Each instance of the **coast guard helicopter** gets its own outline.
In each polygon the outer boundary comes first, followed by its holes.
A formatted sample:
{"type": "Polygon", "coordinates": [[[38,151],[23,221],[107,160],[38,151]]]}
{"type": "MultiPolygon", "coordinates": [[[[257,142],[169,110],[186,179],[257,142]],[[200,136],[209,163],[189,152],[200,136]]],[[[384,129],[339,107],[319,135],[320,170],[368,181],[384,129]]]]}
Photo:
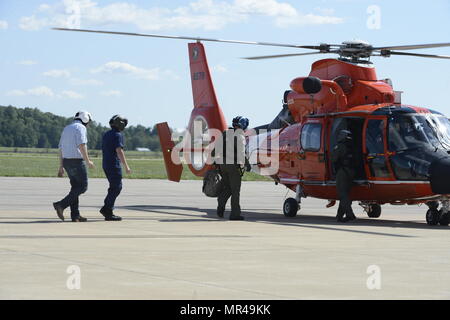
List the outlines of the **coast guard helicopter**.
{"type": "MultiPolygon", "coordinates": [[[[401,92],[393,90],[392,81],[378,79],[375,68],[370,60],[372,56],[390,57],[396,55],[430,58],[450,59],[449,56],[404,52],[408,50],[443,47],[449,47],[450,43],[444,43],[375,47],[364,41],[349,41],[339,44],[301,45],[171,36],[79,29],[54,28],[58,30],[176,39],[195,40],[188,47],[194,105],[187,130],[194,136],[194,127],[200,125],[204,133],[209,129],[225,130],[228,124],[217,101],[202,41],[285,47],[313,50],[312,52],[251,57],[247,58],[254,60],[331,53],[339,56],[335,59],[325,59],[313,62],[309,76],[293,79],[283,98],[283,108],[272,122],[255,128],[246,136],[250,145],[256,140],[256,149],[269,145],[277,138],[278,150],[270,150],[271,156],[275,154],[279,162],[278,170],[269,174],[270,178],[295,192],[295,197],[286,199],[283,206],[283,214],[288,217],[296,216],[303,197],[312,197],[328,200],[331,207],[337,199],[335,169],[330,161],[331,151],[336,144],[338,134],[342,129],[351,130],[357,154],[356,175],[350,198],[359,203],[370,218],[379,218],[382,204],[404,205],[427,204],[426,220],[429,225],[449,225],[450,216],[450,121],[441,113],[426,108],[401,104],[401,92]]],[[[172,162],[171,154],[175,147],[168,125],[164,122],[157,125],[169,180],[179,182],[183,168],[181,164],[172,162]]],[[[203,176],[213,166],[206,161],[203,148],[192,150],[189,168],[196,176],[203,176]]],[[[263,165],[257,162],[251,170],[261,173],[263,165]]]]}

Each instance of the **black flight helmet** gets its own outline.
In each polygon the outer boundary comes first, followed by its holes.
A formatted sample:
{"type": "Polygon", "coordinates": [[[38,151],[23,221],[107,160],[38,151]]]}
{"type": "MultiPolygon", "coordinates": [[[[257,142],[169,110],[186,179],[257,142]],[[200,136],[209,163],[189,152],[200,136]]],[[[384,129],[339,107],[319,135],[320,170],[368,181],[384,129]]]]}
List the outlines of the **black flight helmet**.
{"type": "Polygon", "coordinates": [[[123,131],[127,125],[128,123],[128,119],[120,115],[115,115],[110,119],[109,123],[111,127],[116,129],[119,131],[123,131]]]}
{"type": "Polygon", "coordinates": [[[351,141],[352,139],[352,133],[348,130],[341,130],[339,133],[338,138],[338,142],[342,142],[351,141]]]}
{"type": "Polygon", "coordinates": [[[249,120],[248,119],[241,116],[236,116],[238,117],[233,118],[232,122],[232,126],[234,127],[238,127],[242,129],[242,130],[246,130],[249,124],[249,120]]]}

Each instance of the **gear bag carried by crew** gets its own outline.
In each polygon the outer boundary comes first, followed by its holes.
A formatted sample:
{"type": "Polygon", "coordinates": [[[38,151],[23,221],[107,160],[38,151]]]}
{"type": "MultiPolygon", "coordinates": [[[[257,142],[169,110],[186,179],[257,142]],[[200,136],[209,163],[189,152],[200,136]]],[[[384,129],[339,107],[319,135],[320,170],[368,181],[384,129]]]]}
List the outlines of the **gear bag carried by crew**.
{"type": "Polygon", "coordinates": [[[213,169],[208,171],[207,171],[204,177],[202,190],[205,195],[209,197],[218,197],[223,187],[223,180],[219,170],[217,169],[213,169]]]}

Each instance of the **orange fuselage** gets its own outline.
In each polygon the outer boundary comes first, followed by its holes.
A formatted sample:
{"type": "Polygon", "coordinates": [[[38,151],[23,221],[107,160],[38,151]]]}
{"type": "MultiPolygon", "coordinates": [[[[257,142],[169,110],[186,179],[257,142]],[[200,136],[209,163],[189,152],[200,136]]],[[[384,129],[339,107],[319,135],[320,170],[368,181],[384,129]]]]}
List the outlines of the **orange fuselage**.
{"type": "Polygon", "coordinates": [[[351,198],[355,200],[383,203],[418,203],[435,196],[432,192],[428,181],[404,181],[398,180],[390,163],[391,152],[388,150],[386,126],[388,115],[376,114],[376,111],[390,106],[398,109],[405,108],[413,109],[419,112],[430,112],[426,109],[413,107],[394,103],[395,93],[392,87],[386,82],[377,79],[375,69],[369,65],[357,65],[333,59],[327,59],[314,62],[310,75],[322,79],[323,89],[315,95],[306,94],[299,88],[303,78],[294,79],[291,83],[292,90],[288,95],[288,107],[296,123],[280,130],[279,137],[279,169],[277,174],[271,176],[274,180],[283,184],[295,191],[296,185],[300,184],[307,196],[326,199],[337,199],[336,185],[332,165],[330,160],[333,136],[332,127],[334,122],[344,118],[359,124],[360,130],[361,176],[356,182],[351,192],[351,198]],[[366,128],[370,120],[384,123],[382,131],[384,135],[383,152],[377,156],[385,161],[387,173],[379,178],[372,170],[366,143],[366,128]],[[306,148],[302,145],[302,134],[307,134],[306,125],[315,125],[320,126],[320,140],[313,150],[306,148]]]}

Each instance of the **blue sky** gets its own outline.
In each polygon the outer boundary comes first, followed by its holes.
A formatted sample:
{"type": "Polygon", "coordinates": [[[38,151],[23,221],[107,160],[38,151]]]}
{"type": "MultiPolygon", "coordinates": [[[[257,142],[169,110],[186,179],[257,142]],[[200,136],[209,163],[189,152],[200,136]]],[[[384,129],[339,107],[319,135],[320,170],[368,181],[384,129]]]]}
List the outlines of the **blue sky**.
{"type": "MultiPolygon", "coordinates": [[[[419,1],[341,0],[298,1],[288,0],[208,0],[174,1],[30,0],[24,1],[0,0],[0,41],[2,47],[0,65],[0,105],[13,105],[19,107],[33,107],[60,115],[71,116],[81,108],[90,111],[98,122],[106,125],[111,115],[119,113],[128,117],[131,124],[151,125],[167,120],[171,126],[181,128],[186,125],[193,105],[188,68],[187,41],[62,32],[49,29],[54,26],[79,26],[83,28],[244,40],[314,45],[324,42],[335,43],[355,39],[363,39],[376,46],[442,42],[450,42],[450,0],[419,1]],[[380,11],[379,28],[369,27],[372,15],[367,9],[375,5],[380,11]]],[[[247,116],[253,126],[270,122],[280,109],[282,96],[293,78],[308,75],[312,61],[333,55],[311,56],[258,61],[243,60],[239,57],[302,52],[294,49],[231,44],[205,43],[219,102],[228,120],[237,115],[247,116]]],[[[379,79],[392,78],[395,89],[404,91],[403,103],[433,108],[450,116],[450,104],[447,97],[450,90],[450,60],[429,59],[397,56],[389,59],[373,57],[379,79]]],[[[450,48],[416,50],[416,52],[450,55],[450,48]]]]}

